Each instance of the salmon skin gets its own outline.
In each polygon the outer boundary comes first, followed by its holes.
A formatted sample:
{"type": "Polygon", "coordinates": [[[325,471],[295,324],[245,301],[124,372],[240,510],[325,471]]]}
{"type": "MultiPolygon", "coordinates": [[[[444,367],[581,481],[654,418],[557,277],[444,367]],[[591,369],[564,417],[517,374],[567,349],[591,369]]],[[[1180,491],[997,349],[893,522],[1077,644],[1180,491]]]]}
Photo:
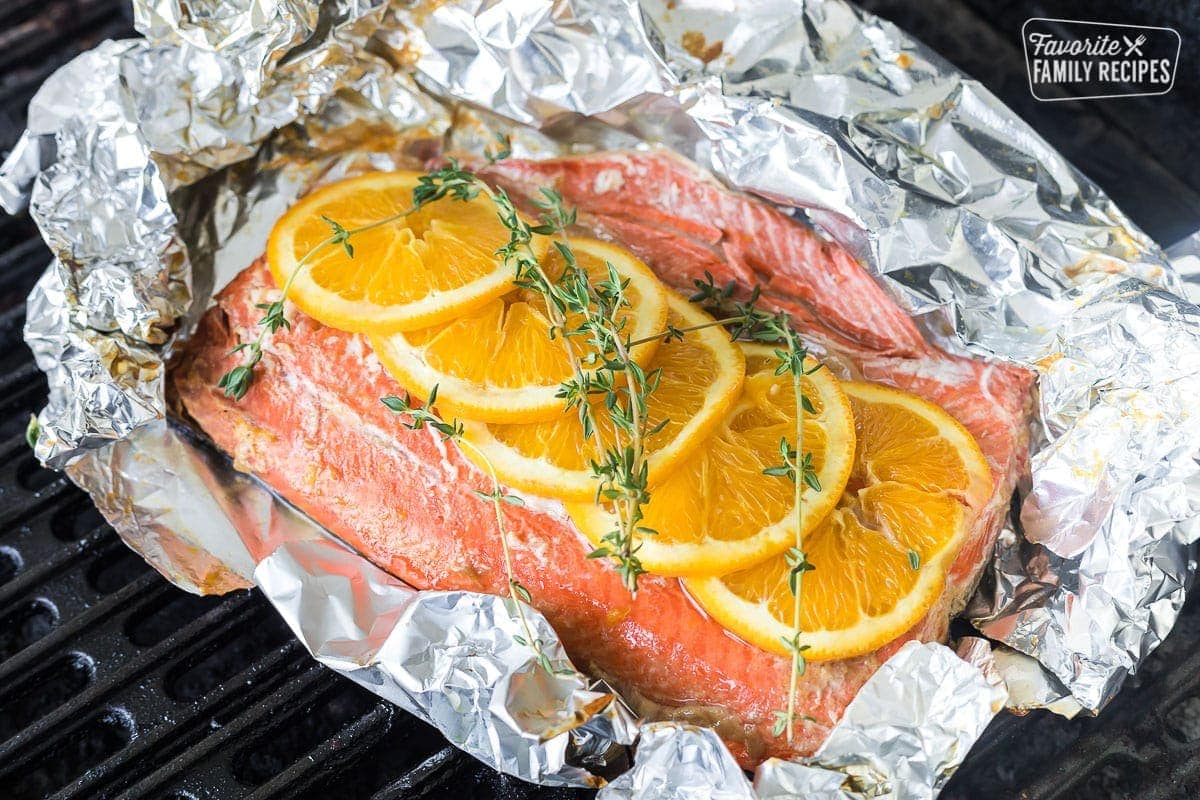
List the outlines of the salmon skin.
{"type": "MultiPolygon", "coordinates": [[[[845,251],[768,205],[726,189],[684,162],[662,153],[618,153],[537,162],[509,160],[488,169],[487,178],[526,196],[551,185],[580,210],[579,223],[636,251],[667,283],[686,289],[707,270],[720,282],[763,283],[765,305],[791,313],[801,333],[844,375],[896,385],[941,405],[975,435],[993,470],[995,494],[974,522],[938,603],[919,624],[876,652],[847,660],[810,663],[800,684],[799,709],[812,720],[798,724],[793,742],[772,735],[773,712],[785,707],[790,661],[736,639],[695,605],[674,579],[643,575],[634,601],[608,562],[586,558],[590,548],[556,503],[531,501],[526,507],[504,506],[512,539],[515,575],[559,634],[576,666],[613,683],[641,715],[713,726],[746,768],[772,757],[806,756],[818,747],[866,679],[908,639],[943,640],[950,616],[961,609],[994,545],[1016,478],[1026,467],[1031,375],[1023,370],[951,356],[927,343],[909,318],[845,251]]],[[[241,361],[230,348],[257,335],[258,305],[278,296],[262,258],[222,291],[171,369],[172,401],[245,471],[255,474],[322,525],[385,569],[417,588],[508,593],[492,508],[472,493],[491,490],[487,478],[430,430],[409,431],[378,400],[404,391],[384,370],[364,337],[331,329],[290,308],[291,328],[271,336],[250,391],[236,403],[215,387],[221,375],[241,361]]]]}

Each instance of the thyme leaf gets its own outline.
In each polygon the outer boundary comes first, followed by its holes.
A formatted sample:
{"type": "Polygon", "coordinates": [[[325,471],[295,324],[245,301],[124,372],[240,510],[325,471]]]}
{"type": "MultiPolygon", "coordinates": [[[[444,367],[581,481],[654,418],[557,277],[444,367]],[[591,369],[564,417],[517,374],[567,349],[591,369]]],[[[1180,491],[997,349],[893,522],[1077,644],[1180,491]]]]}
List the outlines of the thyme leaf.
{"type": "Polygon", "coordinates": [[[40,423],[36,415],[31,414],[25,432],[25,438],[26,442],[31,449],[35,449],[40,433],[40,423]]]}
{"type": "Polygon", "coordinates": [[[511,141],[508,135],[498,131],[494,136],[498,146],[485,151],[485,156],[489,164],[493,164],[511,157],[512,153],[512,148],[511,141]]]}

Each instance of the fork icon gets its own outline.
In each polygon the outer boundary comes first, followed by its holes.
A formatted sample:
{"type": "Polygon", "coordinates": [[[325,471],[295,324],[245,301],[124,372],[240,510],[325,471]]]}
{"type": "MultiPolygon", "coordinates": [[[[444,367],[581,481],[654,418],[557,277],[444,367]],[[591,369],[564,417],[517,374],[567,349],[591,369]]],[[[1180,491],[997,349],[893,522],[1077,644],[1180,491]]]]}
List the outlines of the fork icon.
{"type": "Polygon", "coordinates": [[[1146,36],[1142,33],[1135,41],[1131,41],[1127,36],[1121,36],[1126,46],[1125,56],[1129,56],[1135,53],[1139,56],[1143,56],[1141,49],[1142,45],[1146,42],[1146,36]]]}

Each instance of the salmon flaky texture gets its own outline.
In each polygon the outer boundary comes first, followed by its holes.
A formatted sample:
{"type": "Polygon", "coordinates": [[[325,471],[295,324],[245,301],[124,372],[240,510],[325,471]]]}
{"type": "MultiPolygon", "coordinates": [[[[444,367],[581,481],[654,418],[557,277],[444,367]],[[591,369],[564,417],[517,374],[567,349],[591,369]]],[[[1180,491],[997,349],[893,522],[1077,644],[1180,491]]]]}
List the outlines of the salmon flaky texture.
{"type": "MultiPolygon", "coordinates": [[[[675,157],[660,153],[614,153],[544,161],[507,160],[484,170],[486,179],[526,198],[552,185],[579,211],[579,225],[627,246],[650,265],[667,284],[686,292],[707,271],[720,283],[762,284],[764,307],[789,312],[806,341],[841,375],[894,385],[940,405],[974,434],[993,471],[994,494],[973,523],[939,600],[918,625],[873,653],[846,660],[810,663],[800,683],[798,707],[811,721],[799,722],[792,743],[772,733],[774,711],[786,707],[790,660],[735,639],[693,603],[675,579],[643,575],[634,600],[607,560],[586,558],[590,548],[555,503],[505,506],[513,546],[514,574],[558,633],[577,667],[612,682],[642,715],[683,720],[714,727],[745,767],[772,756],[794,757],[815,751],[863,683],[907,640],[944,640],[950,617],[962,609],[993,549],[1016,479],[1027,467],[1032,374],[1023,370],[949,355],[927,342],[911,320],[847,252],[769,205],[729,190],[675,157]]],[[[404,392],[380,365],[365,337],[328,328],[290,308],[292,327],[270,337],[253,386],[236,402],[216,388],[220,376],[240,362],[233,345],[257,336],[258,304],[275,300],[278,292],[261,258],[222,291],[173,368],[172,385],[177,408],[234,458],[238,468],[258,476],[311,517],[385,569],[417,588],[508,593],[492,508],[472,493],[491,490],[487,477],[429,430],[407,430],[379,398],[404,392]]]]}

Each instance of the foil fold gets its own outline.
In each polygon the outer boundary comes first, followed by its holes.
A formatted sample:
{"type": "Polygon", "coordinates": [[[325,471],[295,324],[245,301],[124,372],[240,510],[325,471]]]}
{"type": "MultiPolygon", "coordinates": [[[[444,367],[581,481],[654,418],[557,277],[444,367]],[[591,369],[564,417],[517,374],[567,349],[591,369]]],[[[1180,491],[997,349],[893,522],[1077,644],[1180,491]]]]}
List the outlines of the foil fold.
{"type": "Polygon", "coordinates": [[[704,797],[714,800],[752,800],[754,793],[749,781],[714,730],[677,722],[656,722],[643,726],[638,742],[634,767],[611,782],[598,793],[597,800],[681,800],[704,797]]]}
{"type": "Polygon", "coordinates": [[[991,678],[972,661],[987,660],[985,641],[976,638],[963,649],[963,657],[939,643],[907,642],[864,684],[819,750],[810,758],[793,762],[771,759],[758,767],[751,785],[714,731],[680,723],[652,723],[644,726],[637,745],[635,766],[599,792],[598,800],[683,800],[700,797],[727,800],[761,800],[804,797],[813,800],[863,800],[882,797],[904,800],[934,798],[965,757],[974,742],[1005,702],[1008,692],[994,674],[991,678]]]}
{"type": "Polygon", "coordinates": [[[646,35],[640,24],[636,6],[625,0],[596,0],[592,2],[526,3],[486,0],[439,5],[420,26],[425,45],[415,67],[424,81],[435,92],[480,106],[520,124],[551,124],[568,114],[599,118],[633,100],[653,94],[661,94],[668,84],[657,55],[647,45],[646,35]]]}
{"type": "Polygon", "coordinates": [[[816,766],[850,775],[849,786],[867,797],[878,796],[882,787],[898,800],[936,797],[994,715],[1003,708],[1008,693],[1005,688],[940,644],[911,642],[903,646],[859,691],[830,735],[810,761],[816,766]]]}
{"type": "MultiPolygon", "coordinates": [[[[967,615],[986,635],[1004,644],[990,658],[976,639],[954,656],[936,645],[905,647],[868,684],[874,707],[851,713],[810,764],[764,764],[752,788],[730,776],[731,791],[840,797],[871,791],[902,797],[933,797],[981,730],[1004,679],[1015,707],[1097,712],[1171,629],[1195,570],[1194,543],[1200,536],[1200,433],[1190,412],[1200,386],[1200,337],[1194,243],[1177,252],[1183,275],[1103,194],[983,88],[894,26],[838,0],[643,0],[466,0],[410,6],[374,0],[136,0],[135,17],[145,40],[104,43],[55,72],[31,102],[28,130],[0,168],[0,204],[13,213],[28,205],[55,258],[29,298],[26,337],[50,383],[50,400],[39,416],[37,456],[87,489],[124,538],[168,577],[195,592],[262,584],[316,657],[442,727],[454,742],[509,773],[537,781],[596,786],[621,767],[636,724],[605,687],[532,675],[511,642],[512,618],[503,599],[413,592],[348,551],[165,418],[164,363],[213,294],[261,248],[271,222],[300,193],[322,180],[436,155],[444,144],[472,147],[498,128],[512,130],[521,152],[543,154],[664,144],[706,166],[731,185],[776,203],[849,248],[938,343],[951,351],[1020,363],[1039,374],[1032,471],[1018,493],[1019,506],[967,615]],[[421,642],[435,658],[413,661],[421,642]]],[[[641,730],[637,765],[607,790],[614,798],[639,786],[675,791],[702,770],[725,776],[730,757],[713,733],[648,723],[641,730]]]]}
{"type": "Polygon", "coordinates": [[[255,581],[316,659],[438,728],[451,742],[490,766],[512,775],[531,777],[546,785],[603,785],[601,772],[625,765],[624,745],[632,744],[636,727],[634,715],[602,683],[589,681],[572,667],[545,618],[529,607],[523,609],[536,637],[550,642],[546,652],[556,671],[543,670],[530,649],[514,640],[527,634],[510,599],[469,592],[416,592],[336,541],[324,538],[301,542],[286,542],[256,566],[255,581]]]}
{"type": "Polygon", "coordinates": [[[182,32],[158,23],[167,18],[141,5],[136,11],[147,40],[107,41],[73,60],[49,78],[31,101],[28,130],[0,169],[0,198],[11,213],[26,202],[56,260],[30,299],[25,334],[51,384],[49,405],[39,416],[38,458],[60,469],[86,449],[120,437],[163,416],[162,357],[177,322],[199,298],[193,297],[191,265],[170,194],[217,169],[250,157],[269,134],[303,114],[317,112],[335,89],[359,76],[378,59],[360,50],[384,12],[383,0],[280,4],[256,2],[232,15],[185,12],[179,3],[161,3],[189,26],[182,32]],[[229,27],[230,36],[197,36],[219,20],[229,27]],[[273,35],[260,25],[266,8],[273,8],[273,35]]]}

